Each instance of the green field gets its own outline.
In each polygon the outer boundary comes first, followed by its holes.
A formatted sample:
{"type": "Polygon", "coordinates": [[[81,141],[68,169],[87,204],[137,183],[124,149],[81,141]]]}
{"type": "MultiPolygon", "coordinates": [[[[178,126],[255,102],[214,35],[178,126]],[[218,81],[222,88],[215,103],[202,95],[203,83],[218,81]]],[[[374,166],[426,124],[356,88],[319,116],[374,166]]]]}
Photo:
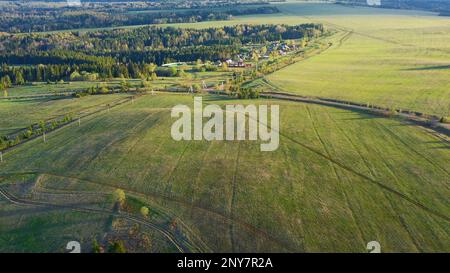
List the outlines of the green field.
{"type": "MultiPolygon", "coordinates": [[[[81,124],[73,123],[47,134],[45,144],[42,137],[28,141],[4,153],[0,167],[0,252],[64,252],[67,242],[74,240],[82,243],[83,252],[91,252],[93,239],[105,244],[120,238],[132,252],[365,252],[369,241],[380,241],[382,252],[449,252],[450,224],[450,147],[448,137],[399,118],[371,114],[363,111],[271,99],[243,100],[203,94],[205,104],[280,104],[280,147],[275,152],[260,152],[260,141],[174,141],[169,133],[174,120],[170,115],[171,108],[178,104],[193,105],[192,95],[177,93],[158,93],[139,96],[135,100],[83,118],[81,124]],[[127,195],[126,207],[118,215],[111,193],[120,187],[127,195]],[[8,200],[1,190],[5,190],[28,204],[8,200]],[[150,217],[143,219],[138,211],[143,206],[150,208],[150,217]]],[[[336,33],[332,36],[320,38],[333,44],[330,48],[266,76],[266,85],[281,91],[316,97],[337,99],[416,111],[450,117],[450,19],[427,12],[381,9],[289,1],[276,4],[282,12],[278,14],[236,17],[229,21],[176,24],[172,26],[201,28],[244,23],[298,24],[308,22],[321,22],[336,33]]],[[[132,94],[107,94],[78,98],[53,96],[36,98],[0,100],[0,136],[12,133],[33,123],[76,113],[93,112],[132,94]]],[[[209,87],[229,77],[231,72],[190,73],[188,77],[160,78],[152,83],[153,89],[179,90],[204,81],[209,87]]],[[[101,82],[74,82],[70,84],[44,84],[9,88],[9,96],[38,95],[78,90],[96,85],[101,82]]],[[[139,86],[141,80],[130,80],[132,86],[139,86]]],[[[248,86],[264,83],[260,78],[248,86]]],[[[108,84],[119,85],[116,78],[108,84]]]]}
{"type": "Polygon", "coordinates": [[[334,46],[322,54],[279,71],[267,77],[274,84],[283,90],[304,95],[338,99],[395,108],[406,109],[442,116],[450,116],[450,19],[422,12],[372,9],[344,7],[335,5],[303,4],[286,4],[283,10],[293,15],[306,16],[311,21],[323,23],[330,28],[337,28],[343,32],[333,41],[334,46]]]}
{"type": "MultiPolygon", "coordinates": [[[[163,95],[141,97],[135,103],[116,107],[110,112],[87,118],[80,127],[73,125],[48,135],[47,144],[38,139],[29,142],[6,154],[0,170],[3,175],[2,186],[17,182],[24,172],[34,173],[25,184],[29,190],[21,190],[30,198],[48,200],[48,196],[38,193],[50,191],[55,199],[64,192],[110,192],[116,188],[122,188],[131,196],[137,196],[150,207],[187,225],[191,240],[204,243],[203,251],[295,251],[299,252],[336,251],[366,252],[364,244],[375,239],[381,243],[384,252],[401,251],[449,251],[447,240],[450,234],[449,173],[447,166],[450,159],[449,145],[422,129],[393,120],[361,113],[321,106],[275,101],[259,100],[260,103],[276,103],[281,105],[281,134],[280,147],[276,152],[260,153],[258,142],[246,141],[239,142],[173,141],[170,135],[170,106],[181,103],[192,104],[192,97],[185,95],[163,95]]],[[[69,237],[87,242],[91,235],[63,232],[61,243],[69,237]]],[[[208,103],[228,104],[246,102],[241,100],[235,101],[207,96],[208,103]]],[[[6,237],[15,231],[14,226],[2,224],[2,233],[6,237]]],[[[20,220],[20,206],[4,221],[20,220]]]]}
{"type": "Polygon", "coordinates": [[[102,108],[105,108],[107,104],[111,104],[125,98],[126,94],[120,94],[116,95],[101,95],[76,99],[72,97],[56,97],[30,98],[18,100],[0,100],[0,116],[5,117],[0,120],[0,135],[6,135],[10,133],[27,127],[40,121],[47,121],[63,117],[66,115],[72,115],[77,116],[86,114],[102,108]]]}

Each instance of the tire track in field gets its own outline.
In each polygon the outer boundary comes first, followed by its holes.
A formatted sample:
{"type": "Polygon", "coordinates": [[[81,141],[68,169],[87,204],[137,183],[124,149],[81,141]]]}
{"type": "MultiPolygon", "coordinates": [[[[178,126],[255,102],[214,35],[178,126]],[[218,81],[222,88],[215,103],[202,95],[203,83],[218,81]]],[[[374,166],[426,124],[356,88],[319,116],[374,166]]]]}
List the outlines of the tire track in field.
{"type": "MultiPolygon", "coordinates": [[[[395,205],[392,201],[390,197],[385,194],[384,194],[389,203],[390,206],[392,210],[397,217],[400,223],[400,224],[407,233],[410,238],[410,239],[414,246],[418,251],[421,251],[421,248],[419,246],[418,242],[416,241],[414,236],[410,231],[404,219],[395,207],[395,205]]],[[[399,180],[395,173],[390,166],[386,163],[386,159],[382,156],[380,155],[383,164],[392,178],[399,184],[399,180]]]]}
{"type": "MultiPolygon", "coordinates": [[[[421,209],[442,219],[450,223],[450,217],[446,215],[432,209],[418,201],[399,191],[389,186],[366,175],[361,173],[354,169],[338,161],[318,150],[317,149],[303,143],[290,136],[279,131],[276,131],[279,135],[304,148],[333,163],[341,168],[362,178],[365,180],[378,186],[384,190],[393,194],[403,199],[421,209]]],[[[264,124],[258,120],[256,121],[265,126],[269,129],[274,130],[269,124],[264,124]]]]}
{"type": "MultiPolygon", "coordinates": [[[[244,229],[251,234],[258,237],[262,237],[272,242],[286,250],[293,252],[296,250],[286,245],[287,243],[276,238],[265,231],[237,218],[230,218],[229,215],[209,207],[194,205],[188,201],[177,197],[164,195],[163,193],[153,192],[140,192],[130,188],[122,187],[120,188],[130,193],[148,198],[156,198],[161,200],[173,202],[181,205],[186,208],[190,208],[194,207],[199,210],[204,212],[210,216],[218,217],[224,220],[228,223],[233,222],[239,224],[244,229]]],[[[0,173],[0,177],[19,175],[40,174],[45,174],[57,177],[64,178],[75,179],[81,181],[87,182],[116,189],[119,184],[118,182],[108,178],[108,182],[96,180],[96,181],[86,178],[81,178],[74,175],[66,173],[64,175],[41,170],[29,170],[31,171],[19,172],[0,173]]]]}
{"type": "Polygon", "coordinates": [[[410,145],[404,140],[396,134],[385,125],[377,121],[376,122],[376,123],[395,139],[400,142],[403,146],[407,148],[406,150],[410,151],[422,158],[424,159],[433,166],[447,174],[449,176],[450,176],[450,172],[441,166],[435,163],[430,159],[413,148],[414,145],[410,145]]]}
{"type": "MultiPolygon", "coordinates": [[[[352,140],[338,124],[336,120],[332,118],[332,116],[327,111],[327,115],[336,125],[336,127],[347,140],[351,145],[358,155],[361,158],[369,172],[372,178],[375,179],[376,177],[369,163],[361,153],[352,140]]],[[[419,248],[417,243],[414,238],[414,237],[409,230],[403,219],[396,209],[394,209],[394,206],[391,199],[387,196],[386,192],[382,191],[381,191],[384,197],[385,197],[389,204],[393,212],[399,219],[400,223],[405,230],[408,234],[414,246],[420,251],[420,248],[419,248]]],[[[388,167],[383,159],[382,161],[385,166],[397,182],[398,184],[398,180],[397,178],[390,168],[388,167]]],[[[366,241],[368,241],[367,239],[366,237],[366,241]]]]}
{"type": "Polygon", "coordinates": [[[143,225],[155,230],[162,234],[165,237],[177,248],[180,253],[184,253],[187,248],[183,247],[172,234],[157,225],[147,221],[128,215],[114,212],[114,211],[83,207],[72,205],[65,205],[43,202],[31,200],[25,200],[17,198],[5,190],[0,187],[0,195],[7,199],[10,202],[16,205],[23,206],[21,205],[30,206],[37,206],[72,210],[93,213],[98,213],[110,215],[128,220],[137,223],[143,224],[143,225]]]}
{"type": "Polygon", "coordinates": [[[183,157],[193,141],[188,141],[188,142],[183,149],[176,162],[173,169],[170,172],[168,177],[165,182],[166,188],[165,190],[166,194],[166,195],[170,196],[171,195],[172,187],[172,182],[171,182],[175,173],[178,168],[181,161],[183,157]]]}
{"type": "MultiPolygon", "coordinates": [[[[298,211],[300,218],[300,222],[297,221],[297,225],[299,226],[301,234],[301,243],[302,253],[306,253],[307,249],[305,239],[305,228],[304,230],[302,215],[298,211]]],[[[288,152],[288,148],[282,145],[282,149],[284,154],[284,161],[286,166],[291,166],[292,162],[292,160],[288,160],[292,157],[289,157],[288,152]]],[[[294,186],[292,182],[290,181],[292,191],[291,189],[290,193],[294,201],[297,197],[293,194],[294,190],[294,186]]],[[[305,177],[303,173],[302,174],[301,172],[302,176],[301,180],[299,179],[302,184],[303,188],[304,186],[304,181],[305,177]]],[[[302,189],[302,194],[304,194],[303,190],[302,189]]]]}
{"type": "Polygon", "coordinates": [[[196,186],[198,185],[201,175],[202,172],[206,164],[204,164],[206,161],[206,159],[209,154],[209,152],[214,143],[214,141],[209,141],[208,144],[208,146],[202,158],[200,166],[200,169],[198,170],[196,178],[192,184],[191,197],[191,203],[194,203],[195,199],[196,186]]]}
{"type": "MultiPolygon", "coordinates": [[[[98,153],[91,158],[93,159],[85,161],[85,165],[87,164],[92,165],[92,163],[98,159],[101,160],[100,156],[103,152],[107,151],[107,149],[124,140],[132,136],[137,134],[138,131],[142,130],[142,128],[152,128],[156,122],[152,123],[150,127],[142,126],[147,124],[145,123],[150,119],[156,117],[156,120],[157,118],[159,113],[163,112],[161,109],[161,111],[157,111],[149,114],[140,121],[138,121],[136,125],[122,134],[121,134],[111,141],[102,147],[98,153]]],[[[128,153],[137,143],[142,138],[138,138],[137,140],[127,152],[128,153]]],[[[83,166],[80,166],[79,169],[83,169],[83,166]]],[[[123,158],[118,161],[122,162],[123,158]]]]}
{"type": "MultiPolygon", "coordinates": [[[[234,217],[234,210],[236,194],[236,183],[239,164],[240,155],[241,151],[241,141],[239,141],[238,148],[237,156],[236,157],[233,175],[231,187],[231,193],[229,207],[229,214],[231,219],[235,218],[234,217]]],[[[230,222],[229,228],[229,232],[230,240],[232,251],[234,254],[236,251],[235,247],[234,232],[234,227],[233,222],[230,222]]]]}
{"type": "Polygon", "coordinates": [[[300,142],[293,138],[285,134],[279,133],[284,137],[292,142],[297,144],[310,151],[332,162],[343,169],[360,177],[369,182],[374,184],[378,186],[382,189],[401,198],[419,208],[444,220],[450,223],[450,217],[432,209],[413,199],[407,195],[395,189],[388,186],[383,183],[371,178],[364,174],[360,173],[352,168],[347,166],[344,164],[324,154],[316,149],[304,144],[304,143],[300,142]]]}
{"type": "MultiPolygon", "coordinates": [[[[204,252],[212,252],[208,245],[193,231],[182,221],[177,217],[177,226],[179,223],[182,228],[183,240],[185,244],[190,246],[189,250],[190,249],[194,250],[199,253],[204,252]],[[190,239],[190,238],[194,237],[195,242],[190,239]],[[201,246],[197,245],[197,241],[201,246]],[[187,237],[186,235],[187,230],[187,237]]],[[[102,192],[86,191],[71,191],[40,187],[39,192],[37,193],[57,196],[62,195],[84,195],[93,195],[102,196],[106,197],[111,195],[111,193],[102,192]]],[[[152,203],[153,210],[157,211],[161,216],[164,220],[173,219],[171,213],[157,204],[152,203]]],[[[167,229],[167,227],[163,225],[159,224],[163,229],[167,229]]],[[[142,198],[142,195],[137,197],[142,198]]],[[[144,199],[147,200],[147,199],[144,195],[144,199]]]]}
{"type": "MultiPolygon", "coordinates": [[[[358,231],[359,238],[358,238],[362,243],[363,246],[365,241],[364,239],[365,237],[363,232],[355,217],[355,213],[353,208],[350,202],[346,191],[344,187],[342,187],[341,190],[350,213],[351,218],[358,231]]],[[[314,120],[311,114],[311,112],[307,104],[305,106],[306,109],[314,131],[317,138],[321,144],[323,148],[323,149],[328,157],[331,157],[331,154],[327,146],[320,135],[318,131],[314,120]]],[[[329,164],[332,169],[335,176],[341,185],[345,184],[342,177],[339,174],[337,170],[335,165],[332,162],[328,161],[329,164]]]]}
{"type": "MultiPolygon", "coordinates": [[[[136,141],[126,152],[120,159],[119,162],[112,167],[111,171],[115,171],[119,169],[119,168],[126,159],[125,155],[127,155],[133,150],[134,150],[138,142],[136,141]]],[[[135,181],[145,181],[149,172],[151,171],[147,172],[146,171],[143,175],[137,176],[136,177],[135,181]]],[[[154,154],[158,153],[162,146],[163,147],[164,146],[163,142],[158,142],[161,144],[159,145],[158,145],[157,149],[153,151],[153,155],[154,154]]],[[[164,117],[162,117],[160,116],[158,120],[159,121],[163,122],[164,117]]],[[[158,111],[158,114],[163,112],[167,109],[163,109],[162,111],[158,111]]],[[[157,123],[155,123],[155,127],[157,127],[160,125],[157,123]]],[[[143,137],[143,138],[147,137],[148,131],[143,137]]],[[[153,125],[152,128],[154,128],[153,125]]]]}
{"type": "MultiPolygon", "coordinates": [[[[152,169],[147,167],[144,169],[148,170],[147,169],[149,170],[143,173],[143,174],[139,176],[141,183],[147,181],[148,177],[148,176],[152,174],[152,169]]],[[[153,151],[153,154],[157,154],[161,150],[164,145],[165,142],[160,142],[160,143],[157,148],[157,149],[153,151]]],[[[150,183],[147,185],[150,186],[150,183]]],[[[149,164],[145,165],[148,166],[148,165],[149,164]]],[[[148,189],[148,187],[145,188],[148,189]]],[[[136,180],[138,179],[137,177],[136,180]]]]}
{"type": "MultiPolygon", "coordinates": [[[[37,193],[55,195],[83,195],[110,196],[112,193],[97,191],[90,191],[68,190],[64,190],[41,185],[40,182],[38,186],[36,183],[32,191],[38,190],[37,193]]],[[[205,242],[193,231],[182,221],[177,217],[177,224],[181,224],[183,227],[183,229],[188,231],[189,235],[188,237],[194,236],[196,241],[197,241],[202,245],[201,247],[197,246],[193,243],[190,244],[199,251],[197,252],[213,252],[205,242]]],[[[153,208],[163,215],[165,219],[169,219],[169,217],[172,217],[171,213],[167,211],[159,205],[152,204],[152,206],[157,208],[153,208]]],[[[142,197],[147,198],[147,196],[137,195],[138,197],[142,197]]],[[[39,177],[45,176],[47,174],[41,174],[39,177]]],[[[118,187],[113,187],[109,186],[112,188],[116,188],[118,187]]],[[[47,175],[50,177],[51,175],[47,175]]]]}
{"type": "MultiPolygon", "coordinates": [[[[100,159],[101,154],[107,151],[107,149],[119,142],[120,142],[137,133],[138,129],[140,129],[145,124],[148,119],[152,118],[155,114],[156,113],[151,113],[153,114],[148,114],[145,118],[141,120],[134,126],[130,129],[124,129],[127,131],[112,139],[113,140],[105,144],[95,155],[91,156],[91,159],[87,159],[84,164],[82,164],[77,168],[82,169],[86,169],[83,167],[87,165],[91,165],[96,161],[101,161],[101,157],[100,159]]],[[[139,140],[139,137],[136,141],[136,144],[139,140]]]]}

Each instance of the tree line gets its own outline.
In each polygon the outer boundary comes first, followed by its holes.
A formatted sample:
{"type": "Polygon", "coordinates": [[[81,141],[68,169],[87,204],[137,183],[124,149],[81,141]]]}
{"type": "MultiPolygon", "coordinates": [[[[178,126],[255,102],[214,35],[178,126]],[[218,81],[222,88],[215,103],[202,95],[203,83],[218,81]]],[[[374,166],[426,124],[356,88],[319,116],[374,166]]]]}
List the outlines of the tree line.
{"type": "Polygon", "coordinates": [[[76,32],[68,33],[9,35],[0,37],[0,77],[8,76],[14,84],[18,85],[34,81],[85,80],[94,80],[98,78],[143,78],[147,79],[156,76],[175,76],[173,70],[156,67],[168,62],[214,61],[232,58],[241,52],[243,45],[252,44],[260,44],[291,39],[301,39],[308,40],[320,35],[325,31],[321,24],[303,24],[294,26],[282,25],[239,25],[216,28],[200,29],[191,29],[148,27],[80,33],[76,32]]]}
{"type": "Polygon", "coordinates": [[[0,31],[16,33],[39,32],[88,28],[113,27],[152,24],[185,23],[192,23],[206,21],[228,20],[233,16],[240,15],[276,13],[280,11],[275,7],[263,6],[240,9],[233,9],[215,10],[211,11],[204,9],[184,11],[167,12],[124,12],[120,10],[66,10],[48,9],[34,10],[27,12],[20,11],[5,13],[0,17],[0,31]]]}

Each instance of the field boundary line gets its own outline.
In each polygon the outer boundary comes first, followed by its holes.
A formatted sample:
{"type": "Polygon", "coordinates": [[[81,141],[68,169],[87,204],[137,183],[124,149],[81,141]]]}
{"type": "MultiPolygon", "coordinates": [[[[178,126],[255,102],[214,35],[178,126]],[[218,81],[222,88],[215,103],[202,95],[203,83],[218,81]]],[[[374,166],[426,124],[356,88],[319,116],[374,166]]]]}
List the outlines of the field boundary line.
{"type": "MultiPolygon", "coordinates": [[[[376,107],[372,108],[352,102],[343,102],[333,99],[319,98],[299,95],[290,93],[270,91],[261,93],[259,97],[267,98],[271,98],[296,102],[316,104],[325,106],[354,111],[361,111],[369,114],[381,116],[381,115],[386,118],[390,118],[385,115],[388,109],[381,107],[376,107]]],[[[450,124],[444,124],[437,121],[437,117],[432,116],[432,120],[421,118],[415,114],[410,114],[402,112],[391,117],[403,122],[409,122],[409,124],[420,126],[431,129],[437,133],[450,137],[450,124]]],[[[421,113],[420,113],[422,115],[426,115],[421,113]]]]}
{"type": "MultiPolygon", "coordinates": [[[[348,171],[374,184],[391,193],[400,197],[419,208],[432,214],[450,223],[450,217],[446,215],[434,210],[430,208],[418,201],[413,199],[407,195],[395,189],[388,186],[383,183],[371,178],[368,176],[355,170],[352,168],[324,154],[318,150],[295,139],[294,138],[279,131],[277,131],[280,135],[314,153],[332,162],[343,169],[348,171]]],[[[258,121],[256,121],[264,125],[273,130],[274,130],[269,124],[265,124],[258,121]]]]}
{"type": "Polygon", "coordinates": [[[172,187],[172,182],[173,177],[179,166],[179,165],[183,158],[186,152],[191,145],[192,141],[189,141],[185,146],[183,149],[183,151],[181,153],[178,157],[176,162],[173,168],[170,172],[167,179],[166,180],[165,187],[165,191],[167,195],[171,195],[172,187]]]}
{"type": "MultiPolygon", "coordinates": [[[[355,226],[359,233],[360,239],[362,243],[366,242],[364,234],[360,227],[357,220],[355,216],[354,210],[350,202],[345,188],[338,187],[340,188],[346,203],[349,210],[349,213],[353,221],[355,226]]],[[[309,119],[310,120],[317,139],[318,139],[321,144],[321,145],[327,156],[331,158],[331,154],[327,146],[320,135],[317,129],[316,124],[309,108],[308,105],[304,105],[307,111],[309,119]]],[[[330,161],[328,161],[328,163],[331,167],[337,180],[340,185],[346,184],[341,176],[338,172],[335,165],[330,161]]]]}
{"type": "Polygon", "coordinates": [[[450,176],[450,172],[446,170],[446,169],[439,165],[434,163],[433,161],[419,152],[415,149],[414,149],[412,145],[408,145],[408,143],[407,143],[385,125],[379,122],[375,121],[378,125],[382,128],[390,135],[395,139],[401,143],[408,149],[405,150],[409,150],[414,153],[426,160],[428,163],[435,167],[436,167],[445,173],[449,176],[450,176]]]}
{"type": "MultiPolygon", "coordinates": [[[[345,138],[349,142],[360,158],[361,158],[373,179],[377,178],[376,177],[376,176],[373,172],[372,168],[370,168],[368,161],[362,155],[360,151],[359,151],[354,143],[344,130],[341,128],[336,120],[332,118],[332,116],[327,111],[327,115],[329,119],[333,122],[341,133],[345,138]]],[[[394,208],[392,201],[386,193],[385,191],[380,191],[384,194],[383,195],[387,200],[390,206],[395,214],[399,219],[400,223],[407,232],[412,242],[416,248],[420,251],[420,249],[414,238],[407,227],[407,226],[400,214],[394,208]]],[[[383,160],[383,164],[388,170],[396,181],[399,182],[397,177],[392,171],[386,164],[383,160]]]]}

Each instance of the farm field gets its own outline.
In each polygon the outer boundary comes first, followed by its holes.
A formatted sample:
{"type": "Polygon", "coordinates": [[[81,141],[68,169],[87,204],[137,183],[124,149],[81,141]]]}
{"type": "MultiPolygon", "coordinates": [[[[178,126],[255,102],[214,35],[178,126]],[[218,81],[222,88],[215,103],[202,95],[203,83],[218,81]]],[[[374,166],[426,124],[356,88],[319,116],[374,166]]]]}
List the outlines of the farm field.
{"type": "MultiPolygon", "coordinates": [[[[169,233],[188,251],[242,252],[254,251],[259,252],[293,251],[298,252],[364,252],[367,241],[378,240],[383,247],[383,252],[434,252],[450,250],[447,242],[450,235],[449,215],[450,175],[447,166],[450,159],[449,145],[422,128],[379,116],[322,106],[272,100],[234,100],[208,95],[203,98],[207,104],[275,103],[280,105],[280,147],[276,152],[260,153],[258,142],[250,141],[181,141],[171,139],[170,128],[174,120],[170,116],[170,108],[178,103],[192,105],[192,96],[160,94],[140,97],[135,102],[122,105],[100,114],[86,118],[80,126],[75,124],[48,134],[46,144],[40,139],[32,140],[5,154],[0,170],[0,187],[17,196],[42,202],[67,203],[67,195],[81,196],[68,203],[95,208],[112,208],[108,196],[98,197],[95,193],[108,194],[118,188],[123,189],[131,201],[147,205],[155,216],[150,220],[169,233]],[[174,223],[181,229],[173,229],[174,223]]],[[[79,240],[89,247],[93,237],[99,238],[115,230],[111,224],[99,225],[108,221],[100,215],[86,223],[84,233],[74,231],[84,218],[60,208],[53,208],[52,212],[44,211],[38,216],[55,225],[52,233],[45,231],[38,233],[51,241],[45,250],[58,252],[70,240],[79,240]],[[61,218],[70,219],[69,224],[60,226],[61,218]]],[[[1,196],[0,249],[32,251],[38,248],[23,232],[34,209],[6,204],[5,196],[1,196]]],[[[155,242],[151,250],[157,252],[173,252],[178,250],[158,234],[150,236],[155,242]]]]}
{"type": "Polygon", "coordinates": [[[344,32],[329,50],[320,55],[295,64],[268,76],[267,79],[282,90],[303,95],[331,98],[423,112],[440,116],[450,116],[450,18],[435,16],[430,13],[378,9],[343,7],[336,5],[304,4],[289,3],[280,6],[282,11],[291,15],[297,15],[315,22],[321,22],[330,28],[336,28],[344,32]]]}
{"type": "Polygon", "coordinates": [[[88,113],[106,107],[106,105],[125,98],[128,95],[122,94],[114,94],[112,95],[104,95],[94,96],[87,98],[86,97],[77,99],[72,97],[53,97],[31,98],[16,100],[0,100],[0,116],[5,117],[0,120],[0,135],[7,135],[12,132],[25,128],[40,121],[45,121],[63,117],[66,115],[72,115],[77,116],[83,113],[88,113]]]}
{"type": "MultiPolygon", "coordinates": [[[[368,252],[367,242],[380,242],[382,252],[450,252],[450,148],[449,135],[450,107],[450,18],[424,11],[381,9],[289,0],[282,3],[272,3],[281,13],[235,16],[229,20],[157,25],[167,27],[204,29],[242,24],[232,30],[216,29],[199,31],[166,29],[139,33],[96,33],[86,38],[76,32],[140,27],[134,26],[69,30],[74,32],[72,42],[62,42],[57,35],[48,43],[37,34],[17,34],[15,43],[0,42],[6,56],[14,51],[30,61],[1,66],[10,79],[2,76],[0,99],[0,252],[68,252],[66,246],[69,241],[80,241],[83,252],[121,252],[119,242],[128,252],[368,252]],[[261,141],[175,141],[171,135],[171,109],[178,104],[193,106],[193,91],[203,98],[203,105],[216,104],[223,108],[230,104],[280,105],[280,145],[274,152],[260,152],[261,141]],[[376,114],[364,106],[356,107],[340,103],[325,107],[326,100],[300,98],[306,102],[282,100],[296,98],[286,94],[268,99],[264,91],[291,93],[295,95],[356,102],[364,105],[420,112],[414,115],[379,109],[376,114]],[[38,77],[34,57],[45,55],[55,67],[38,77]],[[86,62],[80,52],[101,58],[93,63],[86,62]],[[176,62],[185,63],[169,69],[160,66],[176,62]],[[54,47],[62,51],[54,56],[45,51],[54,47]],[[8,69],[30,68],[27,73],[8,69]],[[242,29],[254,29],[247,35],[242,35],[242,29]],[[215,64],[218,57],[229,65],[215,64]],[[86,77],[82,70],[98,74],[86,77]],[[60,59],[65,53],[76,58],[60,59]],[[265,24],[284,24],[296,26],[270,26],[265,24]],[[110,54],[113,61],[101,61],[110,54]],[[420,113],[436,115],[440,118],[424,116],[420,113]],[[117,197],[123,189],[126,198],[117,197]],[[28,77],[20,82],[20,73],[28,77]]],[[[129,13],[155,12],[130,9],[129,13]]]]}

